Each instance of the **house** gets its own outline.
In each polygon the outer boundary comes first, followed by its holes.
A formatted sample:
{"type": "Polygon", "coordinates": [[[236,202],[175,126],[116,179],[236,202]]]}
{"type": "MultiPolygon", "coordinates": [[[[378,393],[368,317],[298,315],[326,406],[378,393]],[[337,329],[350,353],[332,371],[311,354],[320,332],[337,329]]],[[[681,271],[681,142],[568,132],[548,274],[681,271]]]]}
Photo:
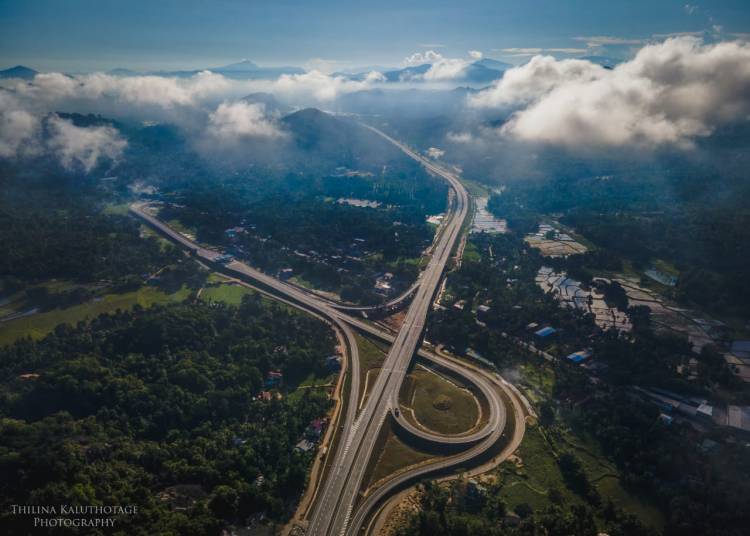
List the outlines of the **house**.
{"type": "Polygon", "coordinates": [[[474,478],[470,478],[467,483],[466,488],[466,494],[468,499],[473,500],[477,500],[482,499],[485,495],[488,489],[480,482],[474,478]]]}
{"type": "Polygon", "coordinates": [[[491,368],[495,368],[495,364],[490,361],[483,356],[478,352],[471,348],[466,348],[465,353],[468,356],[478,361],[491,368]]]}
{"type": "Polygon", "coordinates": [[[337,355],[333,355],[326,358],[326,368],[331,372],[338,372],[341,368],[341,357],[337,355]]]}
{"type": "Polygon", "coordinates": [[[730,349],[730,353],[737,358],[745,363],[750,365],[750,340],[738,340],[733,342],[730,349]]]}
{"type": "Polygon", "coordinates": [[[536,322],[532,322],[527,325],[527,329],[530,330],[534,330],[539,327],[539,324],[536,322]]]}
{"type": "Polygon", "coordinates": [[[266,382],[266,386],[273,386],[277,385],[283,381],[283,374],[279,371],[269,371],[267,375],[266,382]]]}
{"type": "Polygon", "coordinates": [[[464,300],[460,300],[456,302],[453,305],[454,308],[460,310],[464,310],[466,303],[466,301],[464,300]]]}
{"type": "Polygon", "coordinates": [[[542,339],[547,339],[556,333],[557,331],[554,327],[547,326],[535,332],[534,334],[537,338],[542,339]]]}
{"type": "Polygon", "coordinates": [[[376,279],[375,285],[375,289],[378,293],[385,294],[389,293],[392,289],[391,283],[387,280],[381,277],[376,279]]]}
{"type": "Polygon", "coordinates": [[[226,236],[231,239],[235,238],[238,234],[242,234],[246,232],[245,231],[244,227],[238,226],[230,228],[229,228],[224,231],[226,236]]]}
{"type": "Polygon", "coordinates": [[[283,268],[279,270],[278,274],[278,278],[284,281],[285,281],[291,278],[293,274],[293,269],[291,268],[283,268]]]}
{"type": "Polygon", "coordinates": [[[713,407],[709,404],[705,403],[701,403],[696,410],[696,416],[713,424],[713,407]]]}
{"type": "Polygon", "coordinates": [[[18,376],[19,379],[24,380],[35,380],[39,378],[41,376],[37,373],[26,373],[18,376]]]}
{"type": "Polygon", "coordinates": [[[261,391],[258,396],[258,399],[264,401],[271,401],[272,399],[272,393],[269,391],[261,391]]]}
{"type": "Polygon", "coordinates": [[[591,357],[592,353],[590,349],[585,349],[587,350],[582,350],[572,353],[565,358],[572,363],[578,364],[582,363],[591,357]]]}
{"type": "Polygon", "coordinates": [[[729,405],[727,408],[727,426],[734,430],[746,433],[750,433],[750,406],[743,406],[729,405]]]}
{"type": "Polygon", "coordinates": [[[314,449],[315,445],[314,443],[306,439],[303,439],[297,443],[294,449],[299,452],[306,453],[314,449]]]}
{"type": "Polygon", "coordinates": [[[477,312],[480,313],[485,314],[490,311],[491,308],[489,306],[485,305],[479,305],[477,308],[477,312]]]}
{"type": "Polygon", "coordinates": [[[326,419],[322,418],[318,418],[311,421],[306,430],[306,434],[307,439],[314,441],[320,439],[327,423],[326,419]]]}
{"type": "Polygon", "coordinates": [[[659,421],[666,425],[671,425],[673,421],[673,417],[664,413],[660,413],[659,417],[659,421]]]}

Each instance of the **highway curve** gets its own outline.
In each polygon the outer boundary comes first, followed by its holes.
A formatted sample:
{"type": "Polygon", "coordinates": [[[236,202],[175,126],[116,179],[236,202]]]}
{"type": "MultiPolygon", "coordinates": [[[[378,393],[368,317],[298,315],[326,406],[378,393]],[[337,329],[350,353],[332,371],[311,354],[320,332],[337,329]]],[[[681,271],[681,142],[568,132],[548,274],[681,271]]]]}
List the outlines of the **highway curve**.
{"type": "Polygon", "coordinates": [[[435,165],[412,151],[406,146],[371,127],[367,127],[392,143],[431,172],[440,176],[449,182],[454,194],[444,227],[434,247],[433,255],[423,273],[419,287],[408,309],[403,323],[391,346],[390,350],[365,405],[350,431],[343,448],[337,451],[333,470],[329,474],[317,504],[310,519],[309,533],[315,535],[345,534],[355,505],[367,466],[366,460],[370,459],[384,421],[391,409],[398,407],[398,394],[413,357],[421,341],[426,317],[448,259],[459,236],[468,211],[468,193],[455,175],[435,165]]]}
{"type": "Polygon", "coordinates": [[[384,420],[398,405],[398,393],[421,339],[426,316],[441,278],[446,263],[459,236],[468,211],[468,194],[455,175],[437,166],[381,132],[372,129],[451,184],[454,194],[448,215],[434,245],[432,258],[421,276],[414,300],[410,306],[401,330],[395,336],[349,315],[321,298],[263,273],[235,260],[227,264],[217,263],[218,252],[198,245],[148,213],[145,203],[134,203],[129,210],[164,235],[192,251],[197,257],[213,265],[217,270],[247,279],[264,291],[283,298],[301,309],[320,315],[332,322],[346,335],[351,351],[352,370],[350,400],[359,400],[359,379],[356,346],[348,324],[364,332],[392,342],[391,349],[362,412],[356,417],[356,404],[348,404],[342,427],[347,435],[340,438],[325,481],[318,490],[307,533],[323,535],[352,533],[370,513],[370,509],[392,491],[417,479],[465,465],[481,458],[497,441],[503,432],[506,419],[504,403],[490,385],[487,374],[437,355],[421,352],[422,356],[455,372],[474,385],[487,398],[490,408],[488,423],[479,430],[464,437],[442,436],[415,429],[410,431],[420,434],[421,439],[444,445],[466,447],[465,451],[439,462],[403,474],[379,489],[365,501],[356,512],[354,525],[350,523],[365,471],[384,420]]]}

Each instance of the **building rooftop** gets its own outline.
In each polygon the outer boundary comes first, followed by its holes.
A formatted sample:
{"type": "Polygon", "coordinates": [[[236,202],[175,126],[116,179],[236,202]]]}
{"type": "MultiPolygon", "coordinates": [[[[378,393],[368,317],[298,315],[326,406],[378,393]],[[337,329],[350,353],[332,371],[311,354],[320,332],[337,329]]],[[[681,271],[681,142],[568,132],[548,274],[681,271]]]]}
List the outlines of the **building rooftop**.
{"type": "Polygon", "coordinates": [[[739,340],[733,342],[730,350],[732,354],[741,359],[750,359],[750,340],[739,340]]]}
{"type": "Polygon", "coordinates": [[[535,335],[539,337],[546,337],[552,335],[558,331],[554,328],[549,326],[544,328],[543,328],[535,332],[535,335]]]}
{"type": "Polygon", "coordinates": [[[302,440],[296,444],[295,449],[301,452],[308,452],[314,448],[316,444],[306,439],[302,440]]]}
{"type": "Polygon", "coordinates": [[[588,350],[583,350],[572,353],[566,357],[568,360],[574,363],[580,363],[588,359],[592,355],[592,351],[588,350]]]}
{"type": "Polygon", "coordinates": [[[731,405],[727,407],[727,425],[732,428],[750,433],[750,406],[741,406],[731,405]]]}

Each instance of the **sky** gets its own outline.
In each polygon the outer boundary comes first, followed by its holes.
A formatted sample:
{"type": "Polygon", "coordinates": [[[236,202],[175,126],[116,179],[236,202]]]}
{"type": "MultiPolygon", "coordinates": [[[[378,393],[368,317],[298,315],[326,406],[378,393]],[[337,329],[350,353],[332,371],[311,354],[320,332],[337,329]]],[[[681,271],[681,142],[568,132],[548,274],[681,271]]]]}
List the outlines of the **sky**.
{"type": "Polygon", "coordinates": [[[138,70],[211,68],[247,58],[265,66],[294,65],[329,71],[372,65],[398,67],[412,53],[435,50],[447,57],[465,56],[469,50],[481,51],[485,56],[520,63],[540,51],[562,56],[597,54],[627,59],[647,41],[662,39],[667,34],[698,32],[707,39],[732,39],[733,35],[750,33],[750,1],[732,0],[688,3],[683,0],[574,1],[552,0],[373,1],[307,0],[240,1],[150,0],[0,0],[0,69],[22,64],[43,71],[85,72],[123,67],[138,70]]]}

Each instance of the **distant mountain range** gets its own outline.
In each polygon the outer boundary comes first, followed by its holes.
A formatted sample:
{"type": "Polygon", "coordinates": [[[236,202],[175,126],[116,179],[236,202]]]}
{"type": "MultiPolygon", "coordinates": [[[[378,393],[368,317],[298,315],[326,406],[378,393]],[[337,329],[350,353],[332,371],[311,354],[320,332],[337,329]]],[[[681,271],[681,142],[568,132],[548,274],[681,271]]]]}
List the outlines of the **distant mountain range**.
{"type": "Polygon", "coordinates": [[[33,79],[37,72],[33,69],[20,65],[4,70],[0,70],[0,78],[6,79],[8,78],[33,79]]]}
{"type": "MultiPolygon", "coordinates": [[[[133,76],[151,75],[188,78],[206,69],[232,79],[275,79],[286,74],[305,74],[305,69],[292,66],[268,67],[260,66],[247,58],[238,62],[218,67],[191,70],[159,71],[139,71],[122,68],[111,69],[108,74],[125,77],[133,76]]],[[[514,66],[508,63],[485,57],[468,65],[462,76],[451,81],[468,85],[487,84],[502,77],[503,73],[514,66]]],[[[392,83],[397,82],[420,81],[430,68],[431,64],[420,65],[382,71],[386,81],[392,83]]],[[[0,79],[16,78],[30,80],[39,72],[22,64],[0,71],[0,79]]],[[[621,60],[600,56],[585,56],[580,58],[611,69],[620,64],[621,60]]],[[[368,73],[376,69],[364,68],[359,72],[344,71],[333,73],[334,76],[340,76],[353,80],[364,80],[368,73]]]]}
{"type": "MultiPolygon", "coordinates": [[[[452,81],[468,84],[487,84],[501,77],[504,72],[513,66],[510,64],[497,60],[486,58],[474,62],[467,66],[462,76],[451,80],[452,81]]],[[[430,70],[433,64],[421,64],[421,65],[405,67],[400,69],[390,70],[383,73],[387,82],[400,82],[419,81],[423,80],[423,76],[430,70]]],[[[341,72],[335,74],[356,80],[362,80],[367,76],[368,72],[362,72],[353,74],[341,72]]]]}
{"type": "Polygon", "coordinates": [[[612,69],[623,61],[608,57],[591,55],[587,56],[580,57],[581,60],[585,60],[602,66],[608,69],[612,69]]]}
{"type": "Polygon", "coordinates": [[[315,108],[306,108],[284,116],[280,121],[282,128],[290,134],[293,150],[284,154],[284,161],[288,164],[297,159],[309,166],[319,165],[329,168],[342,166],[354,169],[380,167],[394,161],[403,161],[405,157],[398,149],[378,135],[346,117],[332,115],[315,108]]]}
{"type": "Polygon", "coordinates": [[[198,73],[206,70],[223,75],[228,78],[235,79],[274,79],[286,74],[302,74],[306,72],[303,68],[290,66],[274,67],[262,67],[249,60],[245,59],[239,62],[223,66],[191,70],[161,71],[136,71],[120,68],[112,69],[107,73],[116,76],[129,76],[150,75],[185,78],[191,77],[198,73]]]}

